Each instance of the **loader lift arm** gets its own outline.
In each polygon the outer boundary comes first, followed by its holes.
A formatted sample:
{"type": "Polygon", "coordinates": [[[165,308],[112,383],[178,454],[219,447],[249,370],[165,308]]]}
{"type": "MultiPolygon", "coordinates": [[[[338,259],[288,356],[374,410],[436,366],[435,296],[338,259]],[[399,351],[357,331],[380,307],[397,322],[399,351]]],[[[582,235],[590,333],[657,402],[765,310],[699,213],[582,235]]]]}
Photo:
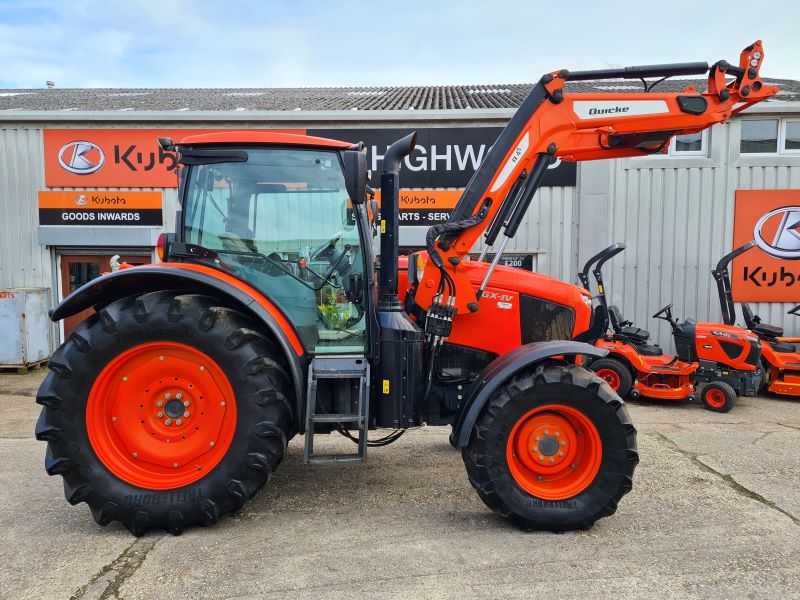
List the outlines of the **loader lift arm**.
{"type": "Polygon", "coordinates": [[[574,161],[641,156],[664,151],[673,136],[699,132],[712,125],[725,122],[734,114],[777,93],[777,88],[763,83],[758,74],[765,54],[758,40],[742,51],[738,67],[721,60],[711,66],[706,63],[684,63],[577,72],[555,71],[544,75],[528,95],[469,182],[447,223],[431,227],[428,236],[428,261],[414,295],[416,303],[424,309],[434,304],[453,303],[459,312],[478,310],[480,297],[509,239],[513,238],[549,165],[557,158],[574,161]],[[652,84],[641,93],[565,93],[566,82],[619,78],[627,79],[664,78],[708,73],[708,92],[700,93],[691,86],[678,93],[651,92],[652,84]],[[460,263],[484,230],[488,229],[486,242],[493,244],[502,226],[504,238],[481,286],[475,290],[460,263]],[[446,292],[442,280],[450,281],[446,292]]]}

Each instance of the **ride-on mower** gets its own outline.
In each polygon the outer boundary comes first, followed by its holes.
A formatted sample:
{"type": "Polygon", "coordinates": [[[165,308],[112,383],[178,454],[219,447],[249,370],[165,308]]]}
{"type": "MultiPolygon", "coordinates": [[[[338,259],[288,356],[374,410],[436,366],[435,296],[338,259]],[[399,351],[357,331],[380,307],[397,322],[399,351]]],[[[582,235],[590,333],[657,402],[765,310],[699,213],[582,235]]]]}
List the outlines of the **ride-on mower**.
{"type": "Polygon", "coordinates": [[[635,430],[624,404],[603,380],[577,364],[579,356],[602,357],[606,350],[559,337],[575,329],[576,313],[557,297],[538,303],[526,299],[531,274],[497,267],[505,246],[515,234],[548,166],[557,158],[572,161],[635,156],[662,151],[674,135],[698,132],[777,92],[758,77],[764,51],[759,41],[744,50],[738,65],[690,63],[546,74],[533,88],[472,177],[447,222],[429,229],[426,252],[410,257],[405,309],[398,296],[398,200],[400,166],[416,145],[414,133],[394,142],[382,160],[380,221],[370,218],[366,160],[361,145],[305,136],[235,131],[160,141],[164,149],[177,152],[181,167],[176,231],[158,241],[162,264],[124,269],[96,279],[67,297],[50,315],[56,321],[93,306],[95,310],[54,354],[36,401],[43,405],[35,435],[47,441],[46,472],[62,475],[68,502],[86,502],[100,525],[119,520],[136,535],[155,527],[177,534],[193,523],[210,524],[240,507],[266,483],[295,434],[305,434],[305,459],[310,462],[363,461],[368,447],[390,444],[407,429],[422,424],[454,424],[450,443],[461,449],[470,482],[488,506],[521,527],[560,531],[586,527],[615,512],[619,499],[630,490],[637,456],[635,430]],[[707,73],[708,92],[659,93],[647,85],[642,93],[572,94],[563,91],[567,82],[613,78],[644,79],[707,73]],[[316,444],[318,434],[338,431],[357,442],[353,454],[325,456],[316,444]],[[491,246],[503,228],[504,238],[491,264],[464,260],[483,230],[491,246]],[[380,268],[376,276],[373,231],[380,229],[380,268]],[[376,440],[367,438],[371,428],[390,428],[395,431],[376,440]]]}
{"type": "MultiPolygon", "coordinates": [[[[763,370],[762,387],[770,392],[783,395],[800,396],[800,339],[783,337],[784,332],[781,327],[763,323],[760,317],[754,314],[748,303],[741,303],[745,327],[759,338],[762,352],[761,357],[761,366],[763,370]]],[[[732,291],[728,266],[732,260],[755,246],[755,242],[749,242],[722,258],[713,274],[717,283],[723,319],[726,324],[735,325],[736,311],[732,291]]],[[[800,317],[800,304],[787,312],[800,317]]]]}
{"type": "Polygon", "coordinates": [[[595,341],[597,346],[608,350],[609,356],[591,361],[589,368],[594,371],[622,396],[643,397],[665,400],[693,400],[697,387],[704,407],[715,412],[728,412],[739,395],[753,396],[757,394],[761,379],[759,367],[760,349],[757,339],[748,332],[735,326],[696,322],[690,318],[680,324],[672,314],[672,304],[667,305],[652,316],[667,321],[672,329],[676,348],[676,356],[665,355],[659,346],[648,344],[650,333],[624,320],[619,309],[608,304],[602,273],[602,265],[625,249],[625,244],[617,242],[589,259],[579,275],[582,284],[590,292],[589,271],[593,273],[597,284],[599,304],[596,311],[597,327],[605,330],[595,341]]]}

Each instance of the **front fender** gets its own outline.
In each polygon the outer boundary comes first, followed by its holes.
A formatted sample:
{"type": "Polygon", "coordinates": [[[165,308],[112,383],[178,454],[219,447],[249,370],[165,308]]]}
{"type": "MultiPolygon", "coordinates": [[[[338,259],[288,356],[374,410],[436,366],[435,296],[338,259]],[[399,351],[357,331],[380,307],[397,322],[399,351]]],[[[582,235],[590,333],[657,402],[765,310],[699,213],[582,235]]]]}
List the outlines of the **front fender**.
{"type": "Polygon", "coordinates": [[[124,269],[104,275],[86,284],[65,298],[49,315],[52,320],[57,321],[76,314],[88,308],[102,306],[128,296],[163,290],[177,290],[215,297],[240,310],[264,326],[272,335],[283,352],[293,381],[297,401],[296,412],[298,424],[302,430],[304,407],[304,348],[292,325],[275,305],[262,294],[242,281],[211,267],[185,263],[164,263],[157,265],[145,265],[124,269]]]}
{"type": "Polygon", "coordinates": [[[479,415],[491,396],[504,382],[517,373],[545,359],[562,356],[586,355],[599,358],[607,355],[607,351],[589,344],[573,341],[562,341],[535,342],[523,345],[499,357],[486,366],[480,375],[478,381],[464,405],[462,406],[450,437],[450,444],[457,448],[465,447],[479,415]]]}

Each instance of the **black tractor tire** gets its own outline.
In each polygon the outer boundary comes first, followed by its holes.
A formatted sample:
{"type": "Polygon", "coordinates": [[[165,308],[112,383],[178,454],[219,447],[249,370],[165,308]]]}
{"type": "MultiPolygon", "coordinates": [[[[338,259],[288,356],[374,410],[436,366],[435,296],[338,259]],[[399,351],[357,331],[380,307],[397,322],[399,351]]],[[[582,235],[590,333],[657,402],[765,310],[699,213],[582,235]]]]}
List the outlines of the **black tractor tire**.
{"type": "Polygon", "coordinates": [[[630,393],[633,386],[633,375],[625,363],[618,359],[610,357],[598,359],[589,364],[588,368],[594,372],[600,374],[601,378],[605,379],[618,395],[622,398],[627,397],[630,393]],[[617,382],[616,389],[609,377],[603,377],[603,371],[609,371],[614,374],[617,382]]]}
{"type": "Polygon", "coordinates": [[[470,482],[488,507],[522,529],[560,531],[590,528],[598,519],[614,514],[621,498],[631,490],[633,473],[639,461],[635,428],[624,403],[606,382],[587,369],[573,365],[548,365],[518,374],[503,384],[489,400],[481,414],[462,453],[470,482]],[[542,499],[526,491],[513,476],[506,456],[512,431],[532,410],[545,405],[558,405],[580,413],[590,420],[599,435],[602,451],[599,469],[587,487],[572,497],[555,500],[542,499]]]}
{"type": "Polygon", "coordinates": [[[43,406],[36,428],[36,438],[48,442],[44,466],[48,474],[63,476],[65,496],[71,505],[86,501],[96,522],[104,526],[116,519],[138,537],[154,527],[177,535],[192,524],[212,525],[224,514],[236,511],[265,484],[284,456],[289,439],[296,433],[292,385],[275,343],[257,331],[252,319],[213,298],[174,291],[161,291],[120,299],[103,308],[84,321],[50,359],[49,372],[39,390],[36,401],[43,406]],[[87,433],[87,402],[98,374],[116,357],[129,349],[153,342],[179,343],[201,352],[215,362],[230,384],[237,408],[229,445],[217,464],[201,479],[180,487],[157,490],[134,486],[113,474],[98,457],[87,433]]]}
{"type": "Polygon", "coordinates": [[[734,388],[726,382],[719,381],[709,383],[704,386],[700,393],[701,400],[705,409],[715,412],[724,413],[730,411],[736,404],[737,394],[734,388]]]}

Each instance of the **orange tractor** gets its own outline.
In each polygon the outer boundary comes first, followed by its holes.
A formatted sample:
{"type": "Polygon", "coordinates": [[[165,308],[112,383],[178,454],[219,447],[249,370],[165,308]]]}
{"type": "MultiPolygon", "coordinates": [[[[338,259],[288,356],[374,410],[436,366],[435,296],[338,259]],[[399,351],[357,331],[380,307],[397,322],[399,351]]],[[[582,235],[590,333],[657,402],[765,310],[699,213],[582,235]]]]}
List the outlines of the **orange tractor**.
{"type": "MultiPolygon", "coordinates": [[[[770,392],[783,395],[800,396],[800,338],[785,338],[783,328],[765,323],[755,314],[747,303],[742,303],[742,312],[746,328],[759,337],[761,348],[761,367],[763,371],[763,388],[770,392]]],[[[713,274],[717,284],[724,323],[734,325],[736,318],[735,304],[733,298],[729,272],[727,266],[734,257],[744,253],[755,246],[755,242],[748,242],[722,259],[713,274]]],[[[788,313],[800,317],[800,304],[791,309],[788,313]]]]}
{"type": "MultiPolygon", "coordinates": [[[[761,351],[758,341],[751,333],[733,325],[709,323],[699,323],[689,319],[681,323],[672,316],[672,303],[658,311],[653,317],[667,321],[671,327],[677,352],[676,356],[665,355],[659,346],[649,344],[650,333],[625,320],[617,307],[608,305],[602,273],[603,264],[624,250],[625,244],[616,243],[589,259],[579,277],[584,287],[589,290],[589,271],[595,276],[598,291],[597,328],[602,330],[595,342],[596,346],[609,350],[606,357],[592,360],[589,368],[594,371],[622,396],[643,397],[665,400],[693,400],[697,387],[704,407],[715,412],[727,412],[733,407],[738,396],[755,396],[763,379],[759,366],[761,351]]],[[[713,273],[715,277],[737,255],[736,251],[722,258],[713,273]]]]}
{"type": "Polygon", "coordinates": [[[693,63],[578,72],[558,71],[543,75],[506,126],[465,189],[448,222],[430,228],[425,252],[408,259],[408,290],[399,290],[398,205],[400,164],[416,145],[413,133],[394,143],[382,159],[380,219],[368,197],[366,158],[361,145],[299,135],[235,131],[160,141],[164,149],[176,151],[181,165],[177,230],[159,240],[160,264],[128,268],[98,278],[67,297],[50,315],[55,322],[93,306],[94,311],[54,354],[36,401],[43,406],[35,434],[47,442],[46,471],[63,476],[66,499],[73,504],[86,502],[100,525],[119,520],[136,536],[156,527],[178,534],[189,524],[210,524],[239,508],[269,480],[295,435],[305,434],[305,459],[310,462],[362,462],[369,447],[388,445],[410,428],[424,424],[453,424],[451,443],[461,449],[470,482],[487,506],[522,527],[559,531],[586,527],[614,512],[621,497],[630,490],[637,457],[635,429],[623,402],[604,381],[578,364],[582,357],[602,357],[606,350],[561,337],[589,324],[591,298],[583,292],[529,305],[525,292],[538,287],[535,274],[497,266],[506,244],[516,233],[548,166],[557,158],[574,161],[635,156],[662,151],[674,135],[698,132],[777,92],[758,76],[764,53],[759,41],[744,50],[738,65],[693,63]],[[570,94],[563,89],[568,82],[611,78],[644,79],[708,73],[708,91],[620,93],[570,94]],[[483,231],[492,244],[502,228],[504,237],[491,264],[464,260],[483,231]],[[355,441],[352,454],[321,454],[317,436],[336,431],[355,441]],[[394,430],[378,439],[367,437],[375,427],[394,430]],[[380,231],[380,268],[372,245],[380,231]]]}

